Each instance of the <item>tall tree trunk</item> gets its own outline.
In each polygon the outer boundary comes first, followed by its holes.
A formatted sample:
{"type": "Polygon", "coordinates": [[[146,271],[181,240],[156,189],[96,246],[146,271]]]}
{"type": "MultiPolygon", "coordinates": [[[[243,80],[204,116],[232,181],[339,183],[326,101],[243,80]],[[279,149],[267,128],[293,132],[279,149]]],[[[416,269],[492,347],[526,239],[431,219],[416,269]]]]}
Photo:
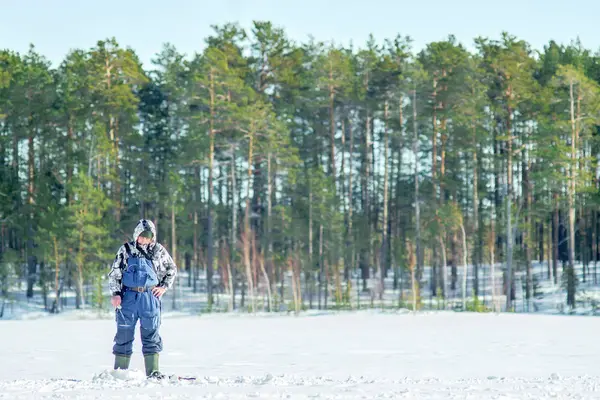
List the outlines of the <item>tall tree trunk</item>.
{"type": "Polygon", "coordinates": [[[416,88],[413,92],[413,129],[414,133],[413,144],[413,151],[415,158],[414,172],[415,186],[414,188],[415,214],[416,250],[416,277],[419,282],[422,276],[422,262],[421,247],[420,224],[420,206],[419,183],[419,164],[418,160],[419,144],[417,117],[416,98],[416,88]]]}
{"type": "MultiPolygon", "coordinates": [[[[281,239],[283,246],[280,254],[283,260],[289,259],[289,249],[292,248],[293,250],[293,254],[298,254],[297,246],[298,246],[297,242],[292,242],[292,240],[288,240],[284,235],[281,239]]],[[[284,269],[282,266],[280,277],[280,298],[283,299],[285,298],[284,293],[284,282],[285,278],[284,269]]],[[[282,232],[287,232],[287,224],[285,216],[285,212],[282,207],[280,212],[282,232]]],[[[308,277],[309,274],[305,275],[308,277]]]]}
{"type": "MultiPolygon", "coordinates": [[[[538,228],[538,261],[542,262],[546,261],[545,246],[545,232],[544,228],[545,224],[543,220],[537,224],[538,228]]],[[[551,264],[548,258],[548,277],[550,277],[550,272],[551,264]]],[[[537,199],[534,199],[533,202],[537,202],[537,199]]]]}
{"type": "Polygon", "coordinates": [[[416,312],[418,306],[419,300],[419,284],[416,275],[416,258],[412,243],[411,244],[409,240],[407,248],[408,258],[408,265],[410,272],[411,280],[412,302],[413,312],[416,312]]]}
{"type": "MultiPolygon", "coordinates": [[[[512,117],[512,111],[510,107],[508,108],[507,127],[507,133],[508,137],[507,146],[507,191],[506,208],[506,230],[507,252],[506,261],[507,259],[507,280],[506,305],[507,311],[512,310],[513,290],[513,267],[512,263],[513,255],[512,222],[512,214],[511,210],[512,206],[512,196],[513,192],[512,185],[512,131],[511,127],[512,117]]],[[[509,93],[512,91],[509,88],[509,93]]]]}
{"type": "Polygon", "coordinates": [[[235,159],[235,149],[232,144],[231,151],[231,161],[230,165],[231,181],[231,229],[229,241],[230,241],[229,250],[229,262],[228,266],[230,275],[229,276],[232,298],[230,307],[234,309],[235,307],[235,287],[232,274],[235,269],[231,267],[235,265],[237,252],[237,242],[238,228],[237,217],[238,209],[236,196],[237,194],[236,166],[235,159]]]}
{"type": "MultiPolygon", "coordinates": [[[[598,283],[597,271],[598,253],[599,250],[598,245],[599,238],[598,231],[598,209],[595,205],[592,208],[593,217],[592,238],[593,243],[592,248],[593,253],[592,258],[594,265],[594,284],[598,283]]],[[[600,190],[600,179],[595,176],[593,184],[597,191],[600,190]]],[[[595,167],[597,171],[600,166],[600,157],[596,157],[596,163],[595,167]]],[[[592,152],[596,154],[598,149],[595,145],[592,152]]]]}
{"type": "Polygon", "coordinates": [[[72,197],[71,192],[71,187],[72,181],[75,162],[73,154],[74,136],[74,131],[72,118],[69,114],[68,118],[67,139],[66,149],[67,167],[66,165],[67,185],[67,191],[65,195],[67,204],[70,205],[72,197]]]}
{"type": "Polygon", "coordinates": [[[275,283],[274,276],[272,255],[273,253],[272,226],[272,210],[273,184],[272,173],[273,175],[272,166],[272,155],[269,150],[267,157],[267,224],[265,232],[267,244],[266,249],[266,254],[264,254],[264,258],[266,265],[266,273],[268,285],[269,299],[269,310],[271,311],[272,306],[271,301],[271,283],[275,283]]]}
{"type": "MultiPolygon", "coordinates": [[[[479,296],[479,267],[481,262],[480,257],[482,250],[482,246],[479,225],[479,210],[478,175],[479,173],[478,168],[479,164],[478,159],[478,147],[475,141],[473,152],[473,208],[473,222],[474,226],[473,233],[476,236],[473,255],[473,290],[475,298],[479,296]]],[[[476,141],[475,125],[473,123],[473,128],[474,140],[476,141]]]]}
{"type": "Polygon", "coordinates": [[[461,222],[460,226],[462,235],[463,259],[463,273],[462,292],[463,296],[462,303],[463,310],[466,310],[467,286],[468,264],[467,246],[466,235],[464,227],[464,223],[461,222]]]}
{"type": "MultiPolygon", "coordinates": [[[[271,312],[273,311],[272,296],[271,283],[270,278],[265,267],[265,258],[258,253],[256,247],[256,242],[255,235],[252,235],[253,239],[253,252],[258,263],[260,268],[260,271],[264,279],[267,292],[267,299],[268,311],[271,312]]],[[[258,282],[258,279],[255,280],[258,282]]]]}
{"type": "MultiPolygon", "coordinates": [[[[441,122],[440,127],[441,138],[440,161],[439,190],[440,193],[439,204],[440,207],[445,205],[446,199],[450,197],[446,190],[446,166],[447,156],[446,158],[447,140],[448,138],[446,130],[446,118],[444,117],[441,122]]],[[[450,249],[452,254],[453,266],[453,271],[456,271],[456,267],[458,258],[458,248],[455,243],[455,238],[451,238],[451,244],[450,249]]],[[[454,275],[453,278],[454,281],[454,275]]]]}
{"type": "Polygon", "coordinates": [[[490,253],[490,267],[491,289],[491,296],[492,310],[496,312],[496,303],[495,294],[496,290],[495,275],[495,253],[496,243],[495,222],[495,217],[493,214],[490,220],[490,229],[489,240],[488,245],[490,253]]]}
{"type": "Polygon", "coordinates": [[[445,132],[442,129],[441,139],[440,162],[440,169],[439,184],[440,190],[440,204],[444,205],[447,197],[445,185],[446,161],[446,156],[447,140],[448,138],[445,132]]]}
{"type": "MultiPolygon", "coordinates": [[[[335,89],[331,83],[329,86],[329,106],[330,128],[330,166],[329,171],[334,182],[336,182],[335,153],[335,111],[334,107],[335,89]]],[[[333,82],[333,67],[330,62],[329,76],[330,82],[333,82]]]]}
{"type": "Polygon", "coordinates": [[[576,126],[576,117],[574,109],[574,85],[572,80],[570,83],[570,106],[571,128],[571,149],[569,170],[568,201],[569,215],[568,213],[569,224],[568,255],[569,267],[567,273],[567,305],[575,310],[575,276],[574,269],[575,247],[575,213],[576,211],[574,201],[576,189],[576,164],[577,160],[576,156],[576,143],[578,134],[576,126]]]}
{"type": "Polygon", "coordinates": [[[59,249],[57,237],[54,235],[52,235],[54,252],[55,266],[55,277],[54,281],[55,289],[55,297],[51,313],[59,313],[60,296],[60,288],[59,284],[60,270],[60,266],[59,249]]]}
{"type": "Polygon", "coordinates": [[[362,272],[363,282],[363,290],[367,291],[367,280],[370,276],[371,260],[371,245],[372,241],[371,234],[371,220],[372,216],[370,200],[371,193],[369,188],[371,173],[372,144],[371,133],[371,123],[370,110],[367,109],[365,140],[365,157],[364,170],[365,174],[363,178],[363,211],[366,222],[366,231],[364,237],[368,242],[365,254],[363,254],[362,272]]]}
{"type": "Polygon", "coordinates": [[[385,289],[385,278],[388,265],[387,266],[388,259],[387,255],[388,241],[388,173],[389,156],[388,155],[389,143],[388,120],[388,103],[386,100],[384,107],[384,174],[383,197],[383,213],[382,234],[382,238],[380,258],[380,281],[381,286],[380,295],[380,300],[382,300],[385,289]]]}
{"type": "Polygon", "coordinates": [[[76,308],[78,309],[85,306],[84,289],[84,273],[83,269],[84,259],[84,234],[83,229],[79,233],[79,241],[77,263],[77,268],[78,272],[77,281],[77,297],[76,308]]]}
{"type": "MultiPolygon", "coordinates": [[[[439,107],[442,113],[440,124],[441,143],[440,160],[440,183],[439,181],[440,189],[440,205],[444,205],[446,200],[445,187],[446,159],[446,153],[448,137],[447,130],[447,119],[445,109],[445,104],[442,97],[440,102],[439,107]]],[[[441,90],[442,93],[447,93],[448,89],[446,77],[447,77],[447,69],[444,67],[442,67],[442,80],[443,84],[441,90]]]]}
{"type": "MultiPolygon", "coordinates": [[[[226,205],[224,198],[226,182],[224,178],[226,177],[224,170],[224,163],[218,163],[218,169],[217,190],[216,190],[218,205],[226,205]]],[[[217,237],[221,237],[223,232],[217,231],[216,234],[217,237]]],[[[221,246],[218,243],[217,246],[221,246]]]]}
{"type": "Polygon", "coordinates": [[[322,298],[323,286],[325,270],[324,266],[323,247],[323,226],[321,223],[319,226],[319,266],[318,299],[318,309],[321,309],[322,303],[322,298]]]}
{"type": "MultiPolygon", "coordinates": [[[[437,118],[438,100],[437,95],[438,71],[433,71],[433,78],[432,109],[432,150],[431,154],[432,196],[432,204],[436,207],[444,203],[442,198],[440,198],[438,203],[438,190],[437,167],[438,147],[437,149],[438,139],[438,122],[437,118]]],[[[431,275],[430,273],[431,280],[430,285],[432,296],[435,296],[437,291],[439,278],[438,277],[439,273],[436,269],[437,255],[437,251],[436,246],[432,246],[432,250],[431,275]]]]}
{"type": "Polygon", "coordinates": [[[231,268],[232,261],[230,257],[231,252],[227,243],[227,240],[222,240],[219,246],[220,250],[220,257],[219,262],[222,267],[224,276],[223,280],[223,284],[225,288],[226,293],[229,297],[228,302],[228,311],[230,312],[234,310],[234,294],[233,287],[232,266],[231,268]]]}
{"type": "Polygon", "coordinates": [[[442,260],[442,281],[440,286],[442,290],[442,295],[445,300],[448,294],[448,290],[447,286],[448,278],[447,264],[446,253],[446,248],[445,243],[443,237],[443,234],[438,235],[438,241],[439,241],[442,260]]]}
{"type": "Polygon", "coordinates": [[[209,75],[210,83],[209,95],[210,103],[209,109],[210,113],[209,134],[209,155],[208,178],[207,213],[207,257],[206,268],[207,300],[207,307],[212,310],[213,302],[213,284],[212,280],[213,274],[213,252],[214,248],[213,235],[213,198],[214,184],[213,180],[214,170],[215,127],[215,81],[214,72],[211,68],[209,75]]]}
{"type": "Polygon", "coordinates": [[[13,176],[13,179],[18,179],[19,161],[19,143],[20,139],[19,134],[20,133],[14,132],[12,136],[12,149],[11,164],[13,176]]]}
{"type": "Polygon", "coordinates": [[[595,286],[597,283],[597,272],[598,250],[598,237],[597,232],[598,226],[597,215],[598,213],[595,205],[592,209],[592,230],[591,228],[592,236],[592,255],[591,259],[594,265],[594,277],[593,281],[595,286]]]}
{"type": "Polygon", "coordinates": [[[432,179],[432,183],[433,191],[432,189],[433,204],[437,204],[437,184],[438,186],[437,177],[437,137],[438,135],[437,126],[437,74],[438,73],[434,72],[433,85],[433,98],[432,102],[433,106],[432,115],[432,126],[433,130],[432,135],[432,151],[431,160],[432,164],[431,169],[432,179]]]}
{"type": "MultiPolygon", "coordinates": [[[[496,114],[492,118],[491,122],[494,126],[493,133],[493,147],[494,151],[493,158],[494,192],[494,199],[495,209],[497,212],[497,217],[501,219],[502,197],[503,187],[501,183],[502,167],[502,162],[501,157],[503,154],[503,149],[502,144],[498,138],[499,132],[498,124],[500,126],[500,116],[496,114]]],[[[504,253],[502,250],[502,239],[501,232],[497,232],[497,237],[494,238],[494,244],[496,247],[495,252],[500,257],[504,253]]]]}
{"type": "Polygon", "coordinates": [[[254,132],[249,132],[248,157],[248,161],[246,193],[246,202],[244,224],[244,257],[246,276],[248,283],[249,294],[253,313],[255,312],[255,304],[254,285],[251,262],[250,256],[251,248],[251,239],[250,216],[250,190],[252,178],[252,169],[254,132]]]}
{"type": "MultiPolygon", "coordinates": [[[[350,143],[349,153],[350,155],[348,169],[348,187],[347,194],[348,198],[347,221],[348,221],[346,235],[346,245],[350,252],[350,269],[354,270],[355,249],[354,245],[353,222],[353,172],[352,163],[354,147],[354,138],[352,126],[349,122],[348,126],[350,143]]],[[[350,274],[348,274],[347,279],[347,283],[350,287],[350,274]]]]}
{"type": "MultiPolygon", "coordinates": [[[[397,151],[396,177],[394,201],[395,201],[395,216],[396,224],[395,237],[398,238],[403,235],[401,220],[401,196],[403,195],[401,181],[402,159],[402,154],[403,150],[402,146],[402,142],[400,142],[397,151]]],[[[399,117],[400,141],[404,138],[403,100],[405,96],[400,96],[399,107],[399,117]]],[[[399,267],[398,263],[394,263],[398,271],[395,275],[394,284],[394,289],[398,289],[398,280],[401,279],[402,273],[399,267]]],[[[404,243],[403,239],[400,243],[404,243]]],[[[395,254],[393,250],[391,254],[395,254]]]]}
{"type": "Polygon", "coordinates": [[[192,192],[193,214],[193,250],[192,265],[190,271],[188,271],[188,286],[191,287],[192,285],[192,278],[195,274],[192,272],[197,268],[199,260],[198,253],[199,249],[198,242],[198,203],[197,194],[199,186],[199,168],[197,165],[194,169],[194,183],[192,192]]]}
{"type": "MultiPolygon", "coordinates": [[[[524,221],[525,225],[523,231],[523,245],[525,253],[526,271],[526,292],[527,310],[530,311],[531,299],[533,295],[532,256],[532,252],[533,242],[531,232],[531,186],[529,176],[530,167],[529,154],[526,146],[522,152],[522,186],[524,205],[524,221]]],[[[524,139],[525,145],[529,144],[526,136],[524,139]]]]}
{"type": "Polygon", "coordinates": [[[582,230],[582,242],[580,245],[580,256],[583,263],[583,275],[582,279],[583,283],[586,283],[590,273],[589,269],[590,251],[591,244],[589,242],[589,229],[588,227],[590,219],[588,210],[584,210],[585,205],[581,205],[579,209],[580,220],[581,220],[583,225],[582,230]]]}
{"type": "Polygon", "coordinates": [[[33,290],[36,279],[37,260],[34,254],[34,238],[35,234],[34,227],[34,222],[35,218],[34,213],[35,174],[34,141],[35,129],[30,126],[30,133],[28,139],[28,182],[27,191],[28,217],[27,234],[28,270],[27,289],[26,298],[32,298],[34,294],[33,290]]]}
{"type": "Polygon", "coordinates": [[[300,278],[295,267],[296,260],[295,260],[290,257],[288,260],[288,269],[291,274],[292,293],[294,301],[294,308],[295,314],[298,314],[301,308],[300,292],[299,287],[300,282],[300,278]]]}
{"type": "Polygon", "coordinates": [[[201,211],[202,197],[203,196],[202,183],[203,179],[201,174],[200,167],[196,165],[195,170],[195,179],[197,183],[197,188],[195,191],[195,195],[198,197],[195,201],[195,227],[196,225],[195,239],[194,239],[196,243],[195,248],[195,256],[193,279],[193,293],[197,293],[198,285],[198,278],[200,274],[200,269],[202,261],[202,247],[200,244],[200,240],[198,232],[199,226],[199,220],[201,211]]]}
{"type": "Polygon", "coordinates": [[[314,267],[313,254],[313,197],[312,184],[309,176],[309,208],[308,241],[308,248],[309,266],[307,274],[309,278],[308,280],[309,288],[308,286],[309,294],[309,308],[313,309],[312,308],[313,294],[313,276],[312,272],[314,267]]]}
{"type": "Polygon", "coordinates": [[[553,193],[554,202],[553,225],[552,233],[553,235],[552,245],[553,255],[553,268],[554,284],[557,285],[558,283],[557,277],[559,256],[559,231],[560,227],[559,212],[559,196],[557,192],[553,193]]]}
{"type": "Polygon", "coordinates": [[[341,124],[341,169],[340,174],[341,180],[340,189],[342,210],[344,221],[344,229],[342,243],[343,249],[341,253],[343,270],[343,279],[348,281],[350,273],[350,267],[348,261],[348,226],[348,214],[347,210],[346,175],[345,161],[346,157],[346,120],[342,117],[341,124]]]}

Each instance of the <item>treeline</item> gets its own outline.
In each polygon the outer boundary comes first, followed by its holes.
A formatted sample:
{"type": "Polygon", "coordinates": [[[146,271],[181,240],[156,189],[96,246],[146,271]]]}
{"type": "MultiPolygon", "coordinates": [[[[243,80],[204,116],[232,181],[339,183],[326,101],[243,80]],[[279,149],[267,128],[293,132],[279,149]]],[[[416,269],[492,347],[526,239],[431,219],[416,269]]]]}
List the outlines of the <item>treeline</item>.
{"type": "Polygon", "coordinates": [[[115,39],[99,41],[94,48],[71,51],[56,69],[33,47],[23,55],[7,49],[0,52],[0,284],[6,297],[16,279],[25,282],[29,298],[39,289],[49,310],[59,312],[61,292],[75,289],[78,307],[85,305],[85,288],[92,285],[105,292],[106,274],[119,245],[130,238],[137,219],[144,217],[156,221],[159,239],[167,247],[195,290],[201,270],[206,273],[209,309],[216,291],[232,294],[241,290],[253,307],[259,289],[267,292],[269,309],[282,290],[284,277],[291,274],[294,307],[348,304],[350,290],[367,290],[367,282],[374,277],[381,281],[379,296],[383,296],[384,278],[393,277],[394,289],[403,276],[411,282],[406,298],[419,308],[423,284],[443,300],[451,290],[461,290],[463,298],[479,297],[481,266],[501,263],[506,309],[513,308],[515,272],[525,272],[527,301],[533,297],[532,261],[549,261],[547,278],[556,280],[562,267],[568,306],[575,307],[578,279],[575,264],[583,263],[583,279],[597,279],[594,266],[598,258],[598,158],[600,57],[575,42],[565,46],[552,41],[539,52],[526,42],[505,33],[499,39],[475,38],[476,52],[470,52],[452,36],[414,52],[409,37],[398,36],[377,44],[371,37],[360,49],[317,42],[293,43],[282,28],[257,20],[248,31],[233,23],[215,27],[202,52],[188,57],[166,44],[148,68],[143,68],[134,50],[121,48],[115,39]],[[473,264],[472,275],[459,281],[457,270],[473,264]],[[430,280],[423,277],[425,266],[431,267],[430,280]],[[360,288],[350,278],[358,271],[360,288]]]}

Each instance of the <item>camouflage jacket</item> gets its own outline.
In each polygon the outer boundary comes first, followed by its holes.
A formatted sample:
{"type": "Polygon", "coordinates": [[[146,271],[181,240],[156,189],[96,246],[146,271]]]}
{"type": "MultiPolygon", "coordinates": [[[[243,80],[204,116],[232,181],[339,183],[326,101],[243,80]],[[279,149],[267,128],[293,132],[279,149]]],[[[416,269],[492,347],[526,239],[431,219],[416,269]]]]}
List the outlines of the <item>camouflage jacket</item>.
{"type": "MultiPolygon", "coordinates": [[[[156,229],[153,223],[148,220],[140,220],[134,231],[133,240],[128,242],[132,256],[143,256],[140,249],[150,256],[159,281],[158,286],[168,289],[172,287],[177,272],[177,268],[172,258],[166,249],[160,243],[156,242],[156,229]],[[136,243],[138,235],[143,231],[145,226],[151,229],[154,235],[152,241],[149,245],[145,246],[136,243]]],[[[127,266],[127,261],[128,255],[124,243],[119,249],[114,260],[108,277],[109,283],[109,291],[112,296],[121,294],[123,288],[121,283],[123,271],[127,266]]]]}

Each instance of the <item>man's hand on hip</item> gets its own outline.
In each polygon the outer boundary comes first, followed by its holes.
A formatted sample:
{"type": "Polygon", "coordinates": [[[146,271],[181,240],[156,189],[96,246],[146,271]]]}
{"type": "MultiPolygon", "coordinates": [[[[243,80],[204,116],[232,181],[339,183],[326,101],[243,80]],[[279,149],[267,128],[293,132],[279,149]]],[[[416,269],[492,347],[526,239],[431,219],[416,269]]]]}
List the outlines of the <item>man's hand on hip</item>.
{"type": "Polygon", "coordinates": [[[113,306],[115,308],[119,307],[121,303],[121,297],[117,295],[118,296],[112,296],[111,299],[111,303],[113,306]]]}
{"type": "Polygon", "coordinates": [[[152,293],[158,298],[160,298],[166,291],[166,289],[162,287],[157,287],[159,286],[152,288],[152,293]]]}

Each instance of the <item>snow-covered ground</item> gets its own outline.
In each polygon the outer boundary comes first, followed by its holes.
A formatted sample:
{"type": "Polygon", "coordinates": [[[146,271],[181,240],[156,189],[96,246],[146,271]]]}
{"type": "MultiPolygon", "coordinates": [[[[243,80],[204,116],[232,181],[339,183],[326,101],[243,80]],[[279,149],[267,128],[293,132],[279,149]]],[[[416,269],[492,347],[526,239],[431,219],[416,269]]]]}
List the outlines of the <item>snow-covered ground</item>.
{"type": "Polygon", "coordinates": [[[40,319],[0,321],[0,399],[244,399],[251,398],[282,399],[360,399],[381,398],[426,399],[579,399],[600,398],[600,319],[592,317],[519,314],[481,314],[442,312],[423,313],[362,311],[335,313],[304,313],[299,316],[268,314],[255,315],[241,314],[191,316],[166,312],[161,332],[166,346],[161,358],[162,372],[197,376],[197,381],[151,383],[143,377],[143,362],[137,333],[131,372],[126,376],[113,376],[111,347],[115,328],[113,320],[74,312],[40,319]]]}
{"type": "MultiPolygon", "coordinates": [[[[582,263],[575,263],[576,287],[576,309],[568,308],[564,273],[562,263],[557,269],[556,284],[547,263],[534,261],[532,265],[532,299],[526,300],[526,273],[521,264],[516,263],[514,287],[515,297],[513,304],[515,313],[565,314],[576,315],[600,315],[600,276],[597,265],[591,263],[585,269],[582,263]]],[[[360,271],[353,271],[347,291],[348,282],[341,280],[339,291],[335,279],[330,277],[326,304],[323,295],[319,303],[318,287],[308,287],[306,276],[302,275],[302,301],[305,309],[342,309],[346,310],[383,309],[391,310],[412,307],[411,283],[407,271],[390,270],[384,281],[385,290],[381,293],[381,282],[377,274],[377,269],[373,269],[363,288],[360,271]],[[336,293],[349,295],[349,301],[336,300],[336,293]],[[396,286],[394,273],[398,273],[396,286]]],[[[47,316],[55,298],[54,287],[49,287],[47,310],[44,304],[41,288],[36,284],[33,289],[34,298],[27,298],[25,280],[14,275],[10,280],[8,296],[0,298],[0,320],[37,318],[47,316]]],[[[165,293],[162,310],[197,314],[208,312],[206,274],[201,270],[194,286],[187,270],[181,270],[178,274],[175,287],[165,293]]],[[[420,288],[421,310],[449,310],[462,311],[464,266],[459,266],[456,270],[455,286],[452,285],[451,268],[448,268],[448,275],[446,299],[439,298],[431,289],[432,269],[425,266],[420,288]]],[[[493,280],[491,265],[481,265],[478,270],[478,310],[506,311],[506,297],[503,293],[503,271],[506,265],[498,263],[494,267],[493,280]]],[[[272,304],[272,311],[288,311],[294,309],[291,273],[284,273],[284,284],[277,283],[273,289],[274,298],[272,304]]],[[[99,285],[88,282],[85,286],[85,308],[98,309],[98,289],[102,289],[103,303],[101,312],[111,312],[106,275],[103,280],[99,285]]],[[[214,277],[214,297],[213,312],[228,312],[231,297],[220,283],[222,279],[217,272],[214,277]]],[[[268,291],[264,281],[260,280],[255,291],[254,304],[257,311],[268,311],[268,291]]],[[[235,312],[249,312],[252,303],[247,290],[242,296],[242,282],[238,282],[235,298],[235,312]]],[[[62,290],[60,312],[70,312],[76,308],[76,294],[73,286],[62,290]]],[[[466,293],[467,310],[474,311],[474,267],[470,264],[467,268],[466,293]]],[[[309,282],[317,282],[319,277],[315,274],[309,282]]]]}

